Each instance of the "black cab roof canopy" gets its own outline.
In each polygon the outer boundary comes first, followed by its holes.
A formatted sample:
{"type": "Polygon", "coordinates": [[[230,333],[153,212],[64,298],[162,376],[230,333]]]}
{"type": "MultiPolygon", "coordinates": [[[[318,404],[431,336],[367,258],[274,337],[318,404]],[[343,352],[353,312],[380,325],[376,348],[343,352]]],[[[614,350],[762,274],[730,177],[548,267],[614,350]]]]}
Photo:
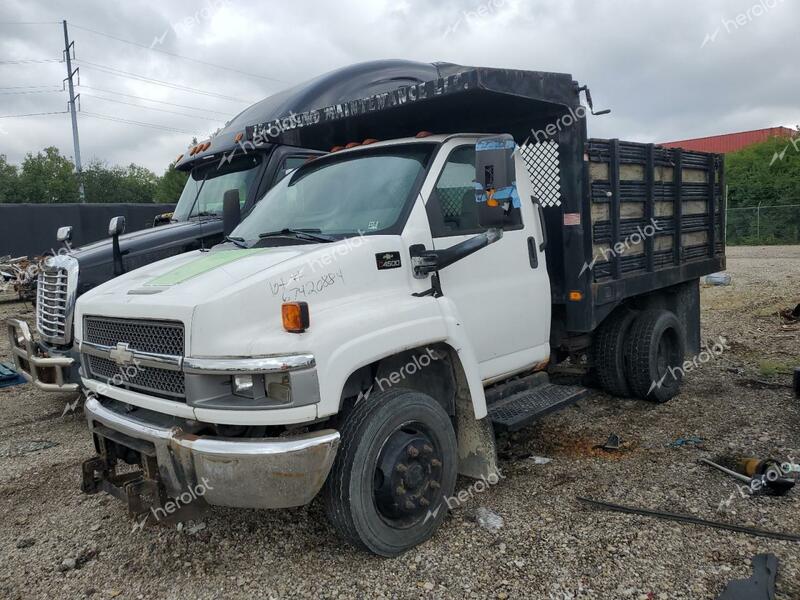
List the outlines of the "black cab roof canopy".
{"type": "MultiPolygon", "coordinates": [[[[244,140],[236,139],[239,134],[243,136],[247,127],[267,123],[287,121],[293,115],[305,113],[312,110],[349,101],[389,92],[403,86],[412,86],[446,76],[465,68],[447,63],[426,63],[404,60],[377,60],[347,66],[324,74],[275,94],[254,104],[237,115],[216,135],[206,142],[210,146],[197,152],[186,152],[177,163],[177,169],[188,170],[207,160],[235,151],[244,140]]],[[[278,140],[264,140],[264,144],[275,144],[278,140]]]]}
{"type": "Polygon", "coordinates": [[[381,140],[413,136],[422,130],[437,133],[511,133],[519,143],[531,135],[531,131],[554,121],[571,110],[574,114],[580,106],[578,85],[569,74],[447,65],[446,74],[441,68],[435,78],[415,83],[400,82],[391,89],[262,122],[246,127],[243,144],[278,143],[326,151],[332,147],[371,138],[381,140]]]}

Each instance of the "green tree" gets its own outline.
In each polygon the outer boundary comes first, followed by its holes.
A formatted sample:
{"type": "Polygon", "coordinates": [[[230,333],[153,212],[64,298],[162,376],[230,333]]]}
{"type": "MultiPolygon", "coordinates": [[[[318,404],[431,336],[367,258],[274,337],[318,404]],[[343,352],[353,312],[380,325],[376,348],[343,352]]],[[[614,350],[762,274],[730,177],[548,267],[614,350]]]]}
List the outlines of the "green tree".
{"type": "Polygon", "coordinates": [[[96,159],[91,161],[83,171],[83,178],[87,202],[94,203],[153,203],[158,183],[158,178],[152,171],[132,163],[127,167],[114,166],[109,168],[105,162],[96,159]]]}
{"type": "Polygon", "coordinates": [[[0,203],[14,203],[23,202],[20,193],[20,189],[18,170],[16,166],[8,163],[6,155],[0,154],[0,203]]]}
{"type": "Polygon", "coordinates": [[[19,179],[21,195],[25,202],[40,203],[61,203],[78,201],[78,183],[74,171],[74,165],[69,159],[61,155],[57,147],[46,147],[43,152],[39,152],[35,155],[28,153],[23,162],[19,179]]]}
{"type": "Polygon", "coordinates": [[[155,201],[159,203],[177,203],[183,189],[188,178],[188,173],[181,171],[175,170],[175,163],[171,163],[169,167],[159,180],[155,197],[155,201]]]}
{"type": "Polygon", "coordinates": [[[734,244],[800,243],[800,208],[779,208],[786,205],[800,204],[800,129],[794,138],[773,138],[726,156],[726,176],[728,187],[728,242],[734,244]]]}

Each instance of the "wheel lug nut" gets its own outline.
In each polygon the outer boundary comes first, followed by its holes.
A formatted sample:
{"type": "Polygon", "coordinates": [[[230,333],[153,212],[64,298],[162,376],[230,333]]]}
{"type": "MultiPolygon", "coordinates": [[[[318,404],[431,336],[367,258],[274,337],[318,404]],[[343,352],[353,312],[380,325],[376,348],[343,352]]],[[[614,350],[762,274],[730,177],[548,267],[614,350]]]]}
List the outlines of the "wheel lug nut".
{"type": "Polygon", "coordinates": [[[419,450],[414,446],[409,446],[407,449],[407,453],[410,457],[415,458],[419,455],[419,450]]]}
{"type": "Polygon", "coordinates": [[[433,467],[440,467],[442,464],[440,460],[434,458],[434,459],[431,460],[430,463],[433,467]]]}
{"type": "Polygon", "coordinates": [[[431,445],[427,444],[425,444],[422,449],[424,453],[429,453],[433,452],[433,449],[431,445]]]}
{"type": "Polygon", "coordinates": [[[419,500],[420,505],[423,506],[429,506],[430,504],[430,503],[425,497],[421,497],[419,500]]]}
{"type": "Polygon", "coordinates": [[[414,510],[416,507],[412,501],[411,500],[407,500],[405,503],[405,508],[408,510],[414,510]]]}
{"type": "Polygon", "coordinates": [[[406,493],[406,489],[401,485],[397,487],[395,491],[396,495],[401,496],[405,494],[406,493]]]}
{"type": "Polygon", "coordinates": [[[408,469],[408,468],[405,464],[401,463],[400,463],[396,466],[396,470],[401,473],[405,473],[408,469]]]}

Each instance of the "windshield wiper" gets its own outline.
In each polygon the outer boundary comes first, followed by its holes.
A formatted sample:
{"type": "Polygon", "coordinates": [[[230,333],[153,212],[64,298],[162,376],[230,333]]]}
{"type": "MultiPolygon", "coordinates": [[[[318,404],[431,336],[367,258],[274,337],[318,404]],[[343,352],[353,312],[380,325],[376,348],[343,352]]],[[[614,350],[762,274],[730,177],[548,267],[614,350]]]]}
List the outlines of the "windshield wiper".
{"type": "Polygon", "coordinates": [[[248,247],[244,238],[240,237],[225,236],[224,240],[232,243],[241,248],[247,249],[248,247]]]}
{"type": "Polygon", "coordinates": [[[333,236],[322,234],[319,229],[304,228],[300,229],[290,228],[285,228],[281,230],[263,233],[258,236],[261,239],[270,237],[293,236],[299,239],[303,239],[312,241],[331,242],[337,240],[333,236]]]}

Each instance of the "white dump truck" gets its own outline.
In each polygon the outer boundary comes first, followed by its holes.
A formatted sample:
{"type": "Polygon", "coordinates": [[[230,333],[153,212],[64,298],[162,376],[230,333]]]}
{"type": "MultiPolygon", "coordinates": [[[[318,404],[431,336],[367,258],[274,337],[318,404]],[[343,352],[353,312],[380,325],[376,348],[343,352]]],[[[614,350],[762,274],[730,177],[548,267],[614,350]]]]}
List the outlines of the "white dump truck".
{"type": "MultiPolygon", "coordinates": [[[[684,356],[700,346],[698,277],[724,268],[722,160],[717,156],[616,141],[586,139],[586,122],[564,119],[581,112],[580,89],[569,75],[468,68],[455,75],[299,116],[281,143],[332,151],[299,167],[271,189],[222,245],[166,259],[125,274],[84,294],[76,304],[75,331],[88,398],[84,407],[98,455],[83,463],[83,491],[106,491],[124,500],[134,514],[181,518],[206,505],[269,509],[306,505],[319,494],[333,527],[351,544],[391,557],[429,538],[444,521],[458,476],[497,478],[495,435],[523,426],[588,394],[573,378],[585,371],[607,393],[664,402],[678,393],[684,356]],[[532,132],[551,131],[548,139],[531,139],[532,132]],[[571,374],[571,384],[554,378],[571,374]]],[[[242,132],[246,139],[259,135],[259,127],[242,132]]]]}

